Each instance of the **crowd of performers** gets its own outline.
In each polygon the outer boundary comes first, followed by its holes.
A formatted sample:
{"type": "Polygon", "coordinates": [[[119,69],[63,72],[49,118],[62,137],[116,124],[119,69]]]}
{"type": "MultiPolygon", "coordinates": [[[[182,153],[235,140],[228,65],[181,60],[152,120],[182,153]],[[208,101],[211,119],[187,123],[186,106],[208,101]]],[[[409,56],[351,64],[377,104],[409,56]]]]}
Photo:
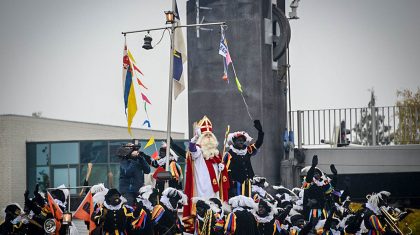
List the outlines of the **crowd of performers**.
{"type": "MultiPolygon", "coordinates": [[[[222,153],[218,149],[218,142],[212,131],[212,123],[205,116],[197,125],[187,151],[171,142],[170,168],[171,178],[166,189],[158,174],[153,174],[157,180],[154,187],[134,180],[138,175],[131,167],[135,166],[145,173],[150,172],[150,166],[156,168],[156,172],[164,172],[166,160],[166,145],[161,146],[157,160],[152,158],[139,150],[130,151],[125,147],[130,157],[126,158],[127,162],[121,164],[120,183],[120,191],[114,188],[108,189],[102,184],[97,184],[88,189],[86,198],[91,197],[92,204],[83,204],[79,207],[86,211],[85,223],[90,234],[145,234],[166,235],[187,233],[200,235],[219,234],[258,235],[289,234],[293,235],[316,234],[402,234],[393,219],[402,220],[408,213],[404,210],[390,207],[387,202],[391,193],[384,191],[368,195],[366,203],[359,210],[352,210],[349,206],[351,201],[348,186],[337,187],[338,172],[334,165],[329,166],[332,173],[328,175],[317,167],[319,157],[313,156],[312,165],[303,169],[302,187],[290,189],[280,186],[270,186],[264,177],[255,176],[250,159],[258,155],[258,150],[263,144],[264,134],[262,126],[258,120],[254,121],[254,126],[259,134],[255,142],[247,132],[239,131],[227,135],[222,153]],[[186,169],[184,175],[177,162],[179,156],[186,156],[186,169]],[[185,187],[182,183],[185,176],[185,187]]],[[[58,225],[55,234],[78,233],[72,224],[63,224],[63,218],[57,218],[53,204],[65,212],[68,189],[60,188],[51,191],[46,196],[35,187],[34,198],[29,198],[29,193],[25,192],[25,202],[23,210],[18,204],[10,204],[5,209],[5,220],[0,227],[0,234],[45,234],[44,225],[46,220],[53,218],[58,225]]]]}

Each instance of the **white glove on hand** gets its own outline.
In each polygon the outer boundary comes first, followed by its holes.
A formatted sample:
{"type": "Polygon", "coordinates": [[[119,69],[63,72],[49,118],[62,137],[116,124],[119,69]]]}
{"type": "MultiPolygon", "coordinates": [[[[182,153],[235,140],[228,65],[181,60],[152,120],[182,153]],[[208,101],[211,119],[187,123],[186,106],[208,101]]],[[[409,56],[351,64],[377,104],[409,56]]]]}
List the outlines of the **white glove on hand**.
{"type": "Polygon", "coordinates": [[[199,137],[198,135],[194,135],[194,137],[189,141],[192,143],[196,143],[199,137]]]}
{"type": "Polygon", "coordinates": [[[218,166],[220,172],[224,170],[225,166],[223,163],[219,163],[218,166]]]}

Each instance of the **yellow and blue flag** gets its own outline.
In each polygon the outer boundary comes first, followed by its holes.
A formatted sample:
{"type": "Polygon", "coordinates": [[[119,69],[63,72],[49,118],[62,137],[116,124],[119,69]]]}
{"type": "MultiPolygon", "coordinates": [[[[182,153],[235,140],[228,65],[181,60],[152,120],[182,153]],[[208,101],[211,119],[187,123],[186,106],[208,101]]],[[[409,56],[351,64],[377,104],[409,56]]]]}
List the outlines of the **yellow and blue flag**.
{"type": "Polygon", "coordinates": [[[124,45],[123,56],[123,76],[122,74],[123,90],[124,97],[125,113],[127,118],[128,130],[129,133],[132,137],[131,129],[131,125],[133,121],[133,119],[137,111],[137,106],[135,93],[133,81],[133,64],[130,58],[130,57],[134,59],[131,54],[127,48],[126,41],[124,45]]]}

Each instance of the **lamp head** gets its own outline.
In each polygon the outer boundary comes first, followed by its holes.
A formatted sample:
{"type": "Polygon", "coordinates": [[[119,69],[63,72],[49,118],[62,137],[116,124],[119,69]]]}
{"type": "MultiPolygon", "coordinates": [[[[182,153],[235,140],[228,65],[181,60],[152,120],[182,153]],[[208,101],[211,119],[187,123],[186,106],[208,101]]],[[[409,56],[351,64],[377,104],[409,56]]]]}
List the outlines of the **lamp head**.
{"type": "Polygon", "coordinates": [[[148,35],[145,35],[144,39],[144,43],[142,47],[143,48],[147,50],[153,49],[152,44],[151,46],[152,37],[148,35]]]}

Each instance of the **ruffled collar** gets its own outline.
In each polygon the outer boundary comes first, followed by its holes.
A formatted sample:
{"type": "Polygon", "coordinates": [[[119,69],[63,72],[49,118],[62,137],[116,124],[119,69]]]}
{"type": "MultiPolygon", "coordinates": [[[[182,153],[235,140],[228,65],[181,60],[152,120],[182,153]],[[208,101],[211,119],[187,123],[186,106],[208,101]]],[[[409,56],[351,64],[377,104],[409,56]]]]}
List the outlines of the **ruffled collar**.
{"type": "Polygon", "coordinates": [[[168,197],[166,196],[162,196],[162,197],[160,201],[162,204],[170,210],[172,211],[176,211],[178,209],[174,209],[170,202],[168,197]]]}
{"type": "Polygon", "coordinates": [[[231,150],[231,151],[238,155],[245,155],[247,152],[247,148],[241,150],[237,149],[232,145],[228,148],[231,150]]]}
{"type": "Polygon", "coordinates": [[[119,204],[115,206],[113,206],[106,203],[108,202],[104,201],[104,205],[107,209],[112,210],[117,210],[121,209],[123,203],[121,200],[120,204],[119,204]]]}
{"type": "Polygon", "coordinates": [[[267,215],[266,217],[262,217],[255,213],[254,215],[257,222],[260,223],[267,223],[273,220],[274,216],[271,214],[267,215]]]}
{"type": "Polygon", "coordinates": [[[232,212],[241,211],[242,211],[245,209],[241,207],[237,207],[233,209],[232,212]]]}

